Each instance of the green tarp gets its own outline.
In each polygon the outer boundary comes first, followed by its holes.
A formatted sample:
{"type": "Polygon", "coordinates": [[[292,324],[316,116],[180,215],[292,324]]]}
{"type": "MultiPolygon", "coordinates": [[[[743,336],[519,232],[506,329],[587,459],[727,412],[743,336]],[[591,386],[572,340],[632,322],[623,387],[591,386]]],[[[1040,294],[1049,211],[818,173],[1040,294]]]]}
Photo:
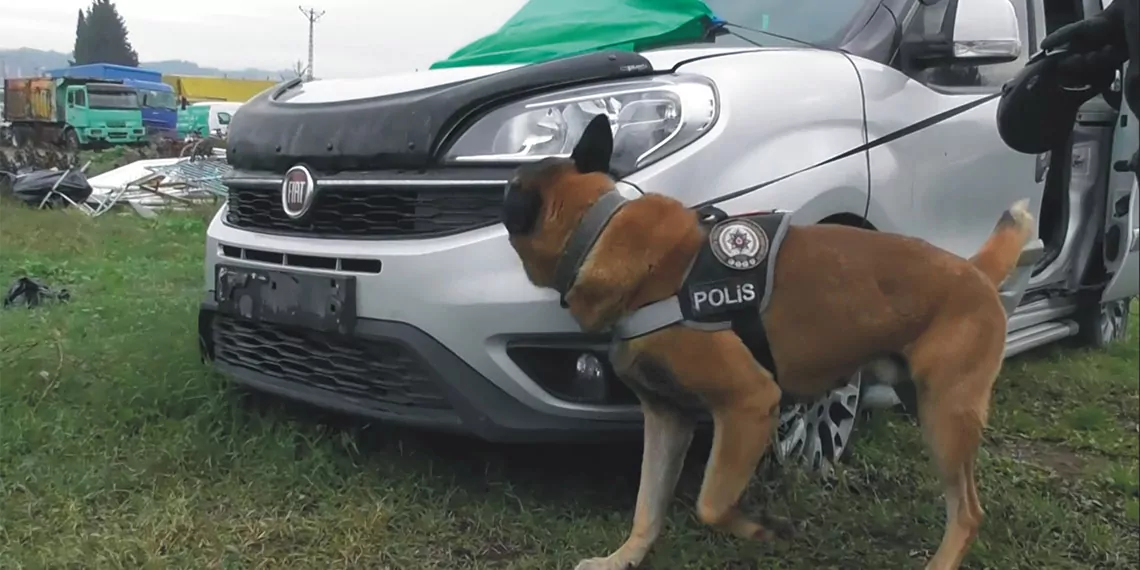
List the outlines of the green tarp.
{"type": "Polygon", "coordinates": [[[702,38],[708,20],[713,15],[704,2],[697,0],[530,0],[495,32],[460,48],[447,59],[433,64],[432,69],[478,65],[529,64],[586,52],[610,49],[636,51],[702,38]]]}

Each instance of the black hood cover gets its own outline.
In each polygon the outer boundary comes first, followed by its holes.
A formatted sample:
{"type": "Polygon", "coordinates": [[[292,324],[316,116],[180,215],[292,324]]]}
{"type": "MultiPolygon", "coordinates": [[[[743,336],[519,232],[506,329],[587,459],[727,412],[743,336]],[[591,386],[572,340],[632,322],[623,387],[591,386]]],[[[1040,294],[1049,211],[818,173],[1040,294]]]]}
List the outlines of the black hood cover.
{"type": "Polygon", "coordinates": [[[239,170],[282,172],[300,162],[320,171],[404,169],[421,169],[433,166],[444,144],[457,128],[497,105],[546,90],[597,81],[653,74],[652,64],[639,54],[622,51],[602,51],[520,67],[478,78],[398,94],[340,102],[305,104],[288,104],[277,100],[300,82],[295,80],[262,93],[242,106],[230,124],[227,145],[228,161],[239,170]]]}

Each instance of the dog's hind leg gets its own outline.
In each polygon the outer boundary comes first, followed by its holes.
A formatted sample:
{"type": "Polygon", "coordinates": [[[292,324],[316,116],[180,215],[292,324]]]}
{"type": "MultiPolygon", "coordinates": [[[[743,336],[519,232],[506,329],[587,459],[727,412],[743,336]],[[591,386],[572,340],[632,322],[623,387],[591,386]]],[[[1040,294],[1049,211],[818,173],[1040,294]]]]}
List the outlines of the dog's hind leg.
{"type": "Polygon", "coordinates": [[[694,431],[694,422],[663,405],[642,403],[644,418],[644,446],[640,481],[632,529],[626,542],[608,557],[583,560],[576,566],[576,570],[624,570],[635,567],[642,561],[661,532],[669,505],[673,496],[694,431]]]}
{"type": "Polygon", "coordinates": [[[986,424],[992,389],[1001,365],[1004,346],[1004,314],[998,306],[996,311],[977,311],[942,324],[936,323],[911,350],[911,365],[916,378],[919,418],[923,435],[933,457],[943,489],[946,506],[946,524],[941,544],[927,566],[927,570],[957,570],[975,539],[984,515],[977,493],[975,474],[975,465],[983,430],[986,424]]]}
{"type": "Polygon", "coordinates": [[[743,538],[771,539],[776,532],[744,516],[738,508],[739,501],[771,439],[777,415],[781,392],[769,373],[761,368],[750,358],[730,360],[718,374],[733,374],[733,381],[725,381],[732,389],[720,403],[712,406],[714,425],[713,445],[705,472],[697,505],[697,515],[702,522],[721,530],[743,538]]]}

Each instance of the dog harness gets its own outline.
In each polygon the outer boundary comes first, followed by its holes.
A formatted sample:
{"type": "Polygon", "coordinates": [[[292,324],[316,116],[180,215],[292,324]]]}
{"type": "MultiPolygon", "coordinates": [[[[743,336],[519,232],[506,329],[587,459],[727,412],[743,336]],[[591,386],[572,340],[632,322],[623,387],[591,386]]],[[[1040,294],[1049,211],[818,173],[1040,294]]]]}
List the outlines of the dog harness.
{"type": "MultiPolygon", "coordinates": [[[[705,331],[732,330],[739,336],[759,363],[776,376],[775,364],[760,315],[767,307],[771,295],[776,257],[791,219],[785,210],[730,216],[714,206],[698,210],[704,243],[688,267],[680,289],[676,295],[640,307],[616,323],[613,332],[620,340],[630,340],[676,324],[705,331]]],[[[569,240],[555,270],[555,288],[561,295],[563,304],[587,255],[612,218],[628,201],[614,189],[601,196],[587,212],[569,240]]]]}

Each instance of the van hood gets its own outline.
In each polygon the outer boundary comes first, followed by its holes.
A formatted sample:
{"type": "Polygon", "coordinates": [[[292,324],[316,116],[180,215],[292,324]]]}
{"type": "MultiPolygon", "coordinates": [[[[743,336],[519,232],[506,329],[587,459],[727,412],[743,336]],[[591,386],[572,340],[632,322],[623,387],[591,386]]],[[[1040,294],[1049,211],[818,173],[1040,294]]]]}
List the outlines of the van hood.
{"type": "MultiPolygon", "coordinates": [[[[481,78],[526,66],[526,64],[511,64],[431,69],[422,71],[398,73],[371,78],[317,80],[302,84],[294,89],[285,101],[295,104],[339,102],[373,98],[403,93],[481,78]]],[[[651,67],[652,72],[670,72],[686,61],[770,48],[710,48],[664,49],[640,53],[651,67]]]]}
{"type": "Polygon", "coordinates": [[[644,52],[612,51],[595,52],[536,64],[457,67],[396,74],[370,79],[332,79],[305,83],[297,80],[264,92],[244,104],[234,116],[229,128],[228,159],[237,169],[281,173],[302,162],[317,170],[425,169],[437,165],[435,160],[450,135],[468,120],[508,100],[544,91],[599,81],[619,80],[673,71],[687,61],[757,50],[705,47],[644,52]]]}

